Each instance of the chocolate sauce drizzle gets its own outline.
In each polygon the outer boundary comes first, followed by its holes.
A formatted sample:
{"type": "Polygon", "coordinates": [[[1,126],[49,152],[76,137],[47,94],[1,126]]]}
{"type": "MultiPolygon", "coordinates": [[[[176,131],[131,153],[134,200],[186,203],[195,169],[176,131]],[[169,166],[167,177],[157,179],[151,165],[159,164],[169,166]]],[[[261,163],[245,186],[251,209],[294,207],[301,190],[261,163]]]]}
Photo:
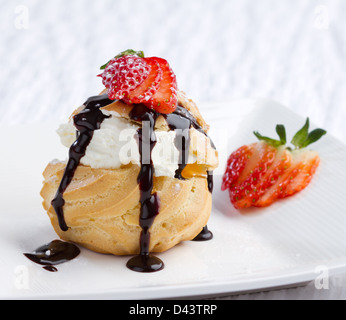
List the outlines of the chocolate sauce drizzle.
{"type": "Polygon", "coordinates": [[[192,122],[187,116],[186,118],[184,113],[183,115],[180,109],[183,107],[178,106],[175,112],[170,114],[164,114],[163,116],[167,123],[170,130],[175,130],[176,134],[175,141],[175,145],[178,150],[180,154],[179,157],[178,168],[175,173],[175,178],[182,180],[185,180],[182,175],[182,172],[186,166],[188,162],[189,149],[190,145],[190,137],[189,132],[192,122]]]}
{"type": "Polygon", "coordinates": [[[51,203],[57,215],[61,230],[67,231],[68,227],[65,221],[64,216],[63,207],[65,203],[63,196],[64,193],[71,182],[82,157],[85,155],[87,148],[93,136],[95,130],[100,129],[100,125],[107,116],[103,114],[100,108],[114,102],[109,99],[107,94],[90,97],[84,104],[85,108],[78,114],[73,117],[75,127],[77,128],[78,132],[76,141],[73,143],[69,150],[69,158],[61,181],[54,199],[53,199],[51,203]]]}
{"type": "Polygon", "coordinates": [[[213,172],[211,171],[207,171],[207,177],[208,189],[211,194],[213,191],[213,172]]]}
{"type": "Polygon", "coordinates": [[[64,242],[60,240],[54,240],[54,241],[39,247],[31,253],[23,253],[27,258],[36,263],[44,266],[43,268],[48,271],[54,272],[59,270],[53,266],[64,263],[71,260],[75,258],[80,254],[80,250],[77,246],[73,244],[68,242],[64,242]]]}
{"type": "MultiPolygon", "coordinates": [[[[189,149],[190,145],[190,137],[189,133],[192,126],[198,131],[202,133],[208,137],[210,141],[212,148],[216,149],[216,148],[213,142],[208,136],[207,134],[199,124],[192,114],[186,109],[178,105],[176,109],[173,113],[163,115],[168,125],[171,130],[176,130],[175,144],[177,148],[180,152],[179,163],[178,168],[175,173],[175,178],[185,180],[185,178],[181,175],[188,162],[189,149]]],[[[213,235],[206,225],[202,230],[192,241],[205,241],[213,239],[213,235]]],[[[213,191],[213,173],[208,170],[207,175],[208,189],[211,194],[213,191]]]]}
{"type": "MultiPolygon", "coordinates": [[[[156,193],[152,194],[153,185],[154,167],[151,157],[151,153],[156,143],[155,128],[155,124],[159,114],[152,110],[150,110],[143,105],[137,105],[132,110],[129,117],[134,121],[142,121],[142,128],[138,129],[138,137],[139,151],[141,158],[141,167],[138,180],[140,191],[140,201],[141,205],[140,218],[140,225],[142,229],[140,237],[140,253],[129,260],[126,266],[132,270],[140,272],[151,272],[161,270],[164,266],[162,261],[156,257],[149,254],[150,236],[149,229],[153,223],[155,218],[159,213],[159,200],[156,193]],[[143,128],[148,127],[147,133],[143,134],[143,128]]],[[[200,126],[190,112],[181,106],[177,106],[176,110],[170,114],[163,114],[169,128],[176,131],[175,144],[180,153],[178,168],[175,173],[175,178],[185,180],[182,173],[188,162],[189,149],[190,145],[190,128],[192,127],[206,135],[205,131],[200,126]]],[[[213,234],[205,226],[199,235],[195,237],[194,241],[203,241],[213,239],[213,234]]],[[[212,194],[213,184],[213,173],[208,171],[208,189],[212,194]]],[[[211,145],[215,148],[214,144],[211,145]]]]}
{"type": "MultiPolygon", "coordinates": [[[[142,122],[142,127],[137,130],[137,134],[141,165],[138,180],[140,192],[140,214],[139,223],[142,230],[140,236],[140,253],[132,258],[127,262],[127,267],[134,271],[143,272],[152,272],[161,270],[165,265],[160,259],[150,254],[150,234],[149,230],[153,223],[155,218],[159,213],[160,203],[157,193],[153,193],[154,168],[151,155],[156,142],[155,127],[156,121],[160,114],[140,104],[134,107],[130,114],[131,120],[142,122]]],[[[70,148],[68,161],[61,181],[52,204],[58,218],[60,228],[64,231],[69,230],[64,218],[63,207],[65,203],[63,196],[68,186],[71,182],[81,159],[85,154],[95,130],[100,129],[101,124],[108,116],[103,114],[100,108],[112,103],[107,94],[90,97],[84,104],[85,108],[78,114],[73,117],[74,124],[77,129],[77,138],[70,148]]],[[[190,139],[189,129],[193,127],[207,136],[207,134],[188,110],[178,105],[175,111],[170,114],[162,114],[171,130],[176,130],[175,144],[180,153],[178,168],[175,173],[175,178],[185,180],[182,173],[188,162],[190,139]]],[[[41,247],[32,254],[25,254],[28,258],[37,263],[45,265],[45,270],[56,271],[54,264],[62,263],[79,254],[75,248],[70,247],[70,243],[63,245],[56,240],[49,244],[41,247]],[[47,257],[46,252],[51,248],[57,252],[53,261],[53,257],[47,257]]],[[[195,236],[195,241],[211,240],[213,236],[206,225],[199,235],[195,236]]],[[[209,192],[213,192],[213,173],[208,171],[207,179],[209,192]]],[[[210,138],[212,148],[216,148],[210,138]]]]}
{"type": "Polygon", "coordinates": [[[138,105],[133,108],[130,114],[130,118],[135,121],[142,121],[142,127],[137,130],[138,142],[140,156],[141,168],[138,177],[138,181],[140,193],[140,205],[141,203],[139,223],[142,230],[140,236],[140,254],[131,258],[127,263],[127,267],[133,271],[144,272],[152,272],[161,270],[164,266],[163,262],[158,258],[150,254],[149,250],[150,244],[150,234],[149,229],[152,225],[156,216],[159,214],[159,199],[157,193],[152,193],[153,189],[154,168],[151,155],[153,149],[157,142],[155,132],[155,124],[159,114],[152,110],[147,109],[144,105],[138,105]]]}
{"type": "Polygon", "coordinates": [[[208,229],[207,224],[202,230],[192,241],[208,241],[212,239],[213,237],[213,233],[208,229]]]}
{"type": "MultiPolygon", "coordinates": [[[[193,240],[194,241],[207,241],[212,239],[213,237],[213,233],[208,229],[207,224],[202,230],[193,240]]],[[[207,171],[207,177],[208,189],[211,194],[213,191],[213,172],[209,171],[207,171]]]]}
{"type": "MultiPolygon", "coordinates": [[[[176,109],[173,113],[163,115],[170,129],[176,131],[175,145],[180,152],[178,168],[175,173],[175,178],[182,180],[186,180],[183,178],[182,173],[188,162],[189,149],[190,145],[190,128],[193,127],[198,131],[202,133],[208,137],[207,133],[203,129],[198,123],[194,117],[188,110],[183,107],[178,105],[176,109]]],[[[213,148],[216,149],[214,144],[210,138],[209,138],[213,148]]]]}

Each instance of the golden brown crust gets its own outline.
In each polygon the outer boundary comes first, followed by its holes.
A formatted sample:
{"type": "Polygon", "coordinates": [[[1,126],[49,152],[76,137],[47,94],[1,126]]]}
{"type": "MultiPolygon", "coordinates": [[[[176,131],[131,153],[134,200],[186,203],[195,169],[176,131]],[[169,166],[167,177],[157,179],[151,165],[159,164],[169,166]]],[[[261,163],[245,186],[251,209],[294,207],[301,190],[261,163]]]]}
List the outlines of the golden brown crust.
{"type": "MultiPolygon", "coordinates": [[[[49,216],[56,232],[63,240],[75,242],[97,252],[123,255],[139,253],[139,237],[141,230],[139,223],[140,206],[139,201],[140,196],[137,181],[139,167],[134,165],[113,170],[107,169],[95,169],[85,166],[79,166],[71,183],[64,194],[65,204],[64,208],[65,220],[70,229],[64,232],[59,229],[57,218],[51,203],[60,182],[65,166],[63,162],[49,163],[44,172],[44,182],[41,194],[44,200],[43,205],[49,216]]],[[[208,190],[206,178],[195,177],[185,181],[166,177],[154,178],[154,191],[158,193],[160,201],[160,212],[150,230],[151,235],[150,252],[162,252],[185,240],[191,240],[198,234],[207,223],[211,211],[212,197],[208,190]]]]}
{"type": "Polygon", "coordinates": [[[194,116],[198,123],[207,134],[209,130],[209,125],[206,123],[201,114],[195,102],[187,97],[185,92],[181,91],[178,91],[178,104],[182,106],[186,109],[194,116]]]}

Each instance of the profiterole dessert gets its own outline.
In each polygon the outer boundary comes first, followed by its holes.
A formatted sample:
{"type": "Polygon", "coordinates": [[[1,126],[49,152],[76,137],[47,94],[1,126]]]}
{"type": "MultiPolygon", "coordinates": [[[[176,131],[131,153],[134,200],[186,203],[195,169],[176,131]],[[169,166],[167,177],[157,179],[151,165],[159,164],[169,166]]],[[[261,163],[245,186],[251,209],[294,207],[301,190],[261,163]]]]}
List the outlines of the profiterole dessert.
{"type": "Polygon", "coordinates": [[[143,272],[157,271],[163,268],[162,261],[150,253],[166,251],[184,240],[207,239],[212,235],[206,226],[212,209],[212,172],[218,165],[218,154],[208,134],[209,127],[202,117],[195,103],[178,90],[176,78],[167,61],[156,57],[147,57],[140,51],[126,50],[101,67],[103,71],[100,75],[105,88],[100,94],[89,98],[81,107],[74,111],[67,123],[60,126],[58,130],[62,143],[69,148],[68,162],[55,160],[48,164],[44,172],[44,181],[41,193],[44,207],[57,234],[64,240],[76,243],[97,252],[118,255],[134,255],[127,264],[130,269],[143,272]]]}

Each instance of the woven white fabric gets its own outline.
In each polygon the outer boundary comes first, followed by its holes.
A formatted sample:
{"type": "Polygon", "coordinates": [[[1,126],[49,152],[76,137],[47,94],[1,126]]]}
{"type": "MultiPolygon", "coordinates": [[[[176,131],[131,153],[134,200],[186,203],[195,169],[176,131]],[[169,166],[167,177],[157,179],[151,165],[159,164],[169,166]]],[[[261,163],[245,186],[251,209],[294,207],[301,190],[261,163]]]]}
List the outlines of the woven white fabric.
{"type": "MultiPolygon", "coordinates": [[[[170,63],[177,76],[179,88],[185,91],[197,102],[223,101],[235,98],[262,97],[276,100],[301,114],[346,142],[346,72],[346,18],[346,1],[284,0],[111,0],[0,0],[0,97],[0,125],[13,125],[42,122],[57,119],[63,120],[90,95],[98,94],[102,88],[101,79],[97,77],[99,67],[120,51],[130,48],[144,51],[147,56],[164,56],[170,63]]],[[[329,290],[317,291],[313,285],[307,287],[234,297],[229,299],[346,298],[345,281],[336,281],[336,285],[331,284],[329,290]]]]}

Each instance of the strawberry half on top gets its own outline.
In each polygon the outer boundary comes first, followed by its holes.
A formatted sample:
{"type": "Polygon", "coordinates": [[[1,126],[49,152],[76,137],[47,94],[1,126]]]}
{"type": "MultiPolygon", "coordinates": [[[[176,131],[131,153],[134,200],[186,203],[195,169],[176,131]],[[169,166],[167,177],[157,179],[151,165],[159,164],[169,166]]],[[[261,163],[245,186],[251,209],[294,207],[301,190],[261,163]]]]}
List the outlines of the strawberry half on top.
{"type": "Polygon", "coordinates": [[[161,113],[167,114],[175,111],[177,104],[177,86],[176,77],[166,60],[158,57],[144,57],[143,51],[126,50],[115,57],[100,68],[104,70],[100,76],[103,83],[107,89],[109,98],[113,100],[117,99],[123,101],[128,104],[143,104],[147,107],[161,113]]]}
{"type": "Polygon", "coordinates": [[[327,131],[320,129],[315,129],[309,133],[309,117],[303,128],[297,132],[291,142],[294,148],[286,147],[286,131],[284,125],[277,125],[276,130],[280,140],[277,140],[262,136],[258,132],[254,132],[255,136],[261,141],[249,145],[243,146],[231,154],[227,162],[226,170],[223,177],[222,190],[229,190],[230,200],[236,209],[248,208],[252,206],[257,207],[265,207],[270,205],[275,201],[279,199],[291,196],[305,188],[310,182],[320,162],[319,156],[317,152],[306,149],[307,146],[315,142],[325,135],[327,131]]]}

